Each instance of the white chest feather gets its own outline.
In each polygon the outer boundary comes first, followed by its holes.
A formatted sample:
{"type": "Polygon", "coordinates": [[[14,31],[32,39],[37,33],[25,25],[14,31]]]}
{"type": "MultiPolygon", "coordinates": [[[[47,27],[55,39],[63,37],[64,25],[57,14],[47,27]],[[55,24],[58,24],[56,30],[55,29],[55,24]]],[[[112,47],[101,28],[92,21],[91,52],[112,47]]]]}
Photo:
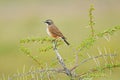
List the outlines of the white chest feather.
{"type": "Polygon", "coordinates": [[[51,36],[51,34],[48,28],[46,30],[48,35],[51,36]]]}

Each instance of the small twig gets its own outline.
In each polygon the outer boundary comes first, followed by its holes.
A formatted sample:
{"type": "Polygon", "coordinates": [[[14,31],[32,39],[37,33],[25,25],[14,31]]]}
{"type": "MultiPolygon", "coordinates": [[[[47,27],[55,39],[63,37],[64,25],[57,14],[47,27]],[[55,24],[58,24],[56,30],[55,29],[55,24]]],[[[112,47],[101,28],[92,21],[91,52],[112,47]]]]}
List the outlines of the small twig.
{"type": "Polygon", "coordinates": [[[43,68],[43,67],[39,61],[33,56],[31,54],[30,50],[27,48],[23,46],[20,47],[21,51],[22,51],[28,56],[32,59],[34,60],[32,61],[35,61],[41,68],[42,70],[43,68]]]}
{"type": "Polygon", "coordinates": [[[90,19],[89,24],[91,28],[92,35],[94,38],[94,30],[93,25],[94,27],[95,23],[93,19],[94,19],[93,10],[95,10],[93,5],[91,5],[89,11],[89,17],[90,19]]]}
{"type": "Polygon", "coordinates": [[[44,69],[40,70],[30,71],[26,73],[18,74],[13,75],[15,76],[10,77],[10,79],[8,80],[12,80],[16,78],[25,76],[38,73],[42,73],[51,71],[51,72],[64,73],[64,70],[63,69],[51,68],[50,69],[46,69],[48,70],[44,69]]]}
{"type": "MultiPolygon", "coordinates": [[[[94,73],[100,70],[96,69],[92,69],[87,72],[85,72],[76,76],[76,77],[80,77],[84,76],[89,73],[94,73]]],[[[107,69],[120,67],[120,64],[114,64],[116,65],[109,66],[105,66],[100,69],[103,70],[107,69]]]]}
{"type": "Polygon", "coordinates": [[[76,53],[75,65],[78,65],[78,53],[76,53]]]}
{"type": "Polygon", "coordinates": [[[106,56],[116,56],[116,54],[106,54],[104,55],[100,55],[93,57],[88,58],[80,62],[80,64],[76,65],[72,68],[69,70],[72,71],[78,67],[79,66],[86,62],[96,58],[98,58],[106,56]]]}

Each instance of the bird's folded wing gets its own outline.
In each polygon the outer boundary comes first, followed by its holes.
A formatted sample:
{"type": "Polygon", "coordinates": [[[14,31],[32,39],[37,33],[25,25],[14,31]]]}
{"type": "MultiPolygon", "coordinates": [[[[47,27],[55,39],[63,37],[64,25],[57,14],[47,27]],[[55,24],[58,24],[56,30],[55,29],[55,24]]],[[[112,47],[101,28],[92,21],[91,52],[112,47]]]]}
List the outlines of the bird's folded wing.
{"type": "Polygon", "coordinates": [[[60,37],[64,37],[62,33],[60,31],[55,25],[54,27],[50,27],[49,29],[51,33],[55,35],[60,37]]]}

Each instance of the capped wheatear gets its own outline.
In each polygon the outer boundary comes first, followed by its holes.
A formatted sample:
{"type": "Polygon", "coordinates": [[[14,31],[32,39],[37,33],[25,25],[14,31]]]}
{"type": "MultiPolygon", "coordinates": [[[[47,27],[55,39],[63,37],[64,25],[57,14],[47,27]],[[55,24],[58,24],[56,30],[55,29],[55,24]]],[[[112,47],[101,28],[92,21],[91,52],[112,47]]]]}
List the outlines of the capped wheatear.
{"type": "Polygon", "coordinates": [[[50,19],[46,20],[45,22],[47,25],[47,31],[48,35],[56,39],[59,38],[61,38],[67,45],[71,45],[66,41],[66,39],[59,29],[55,26],[54,22],[50,19]]]}

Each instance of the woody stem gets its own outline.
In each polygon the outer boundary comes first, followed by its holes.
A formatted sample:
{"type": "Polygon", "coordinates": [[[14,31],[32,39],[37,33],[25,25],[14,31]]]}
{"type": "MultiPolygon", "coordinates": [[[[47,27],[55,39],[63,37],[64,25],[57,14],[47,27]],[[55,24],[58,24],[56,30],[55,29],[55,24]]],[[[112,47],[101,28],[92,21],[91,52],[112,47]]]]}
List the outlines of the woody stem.
{"type": "Polygon", "coordinates": [[[71,77],[72,76],[71,72],[66,66],[63,60],[63,59],[59,53],[57,48],[56,45],[56,41],[54,39],[53,43],[53,47],[58,60],[61,66],[63,67],[66,74],[71,77]]]}

